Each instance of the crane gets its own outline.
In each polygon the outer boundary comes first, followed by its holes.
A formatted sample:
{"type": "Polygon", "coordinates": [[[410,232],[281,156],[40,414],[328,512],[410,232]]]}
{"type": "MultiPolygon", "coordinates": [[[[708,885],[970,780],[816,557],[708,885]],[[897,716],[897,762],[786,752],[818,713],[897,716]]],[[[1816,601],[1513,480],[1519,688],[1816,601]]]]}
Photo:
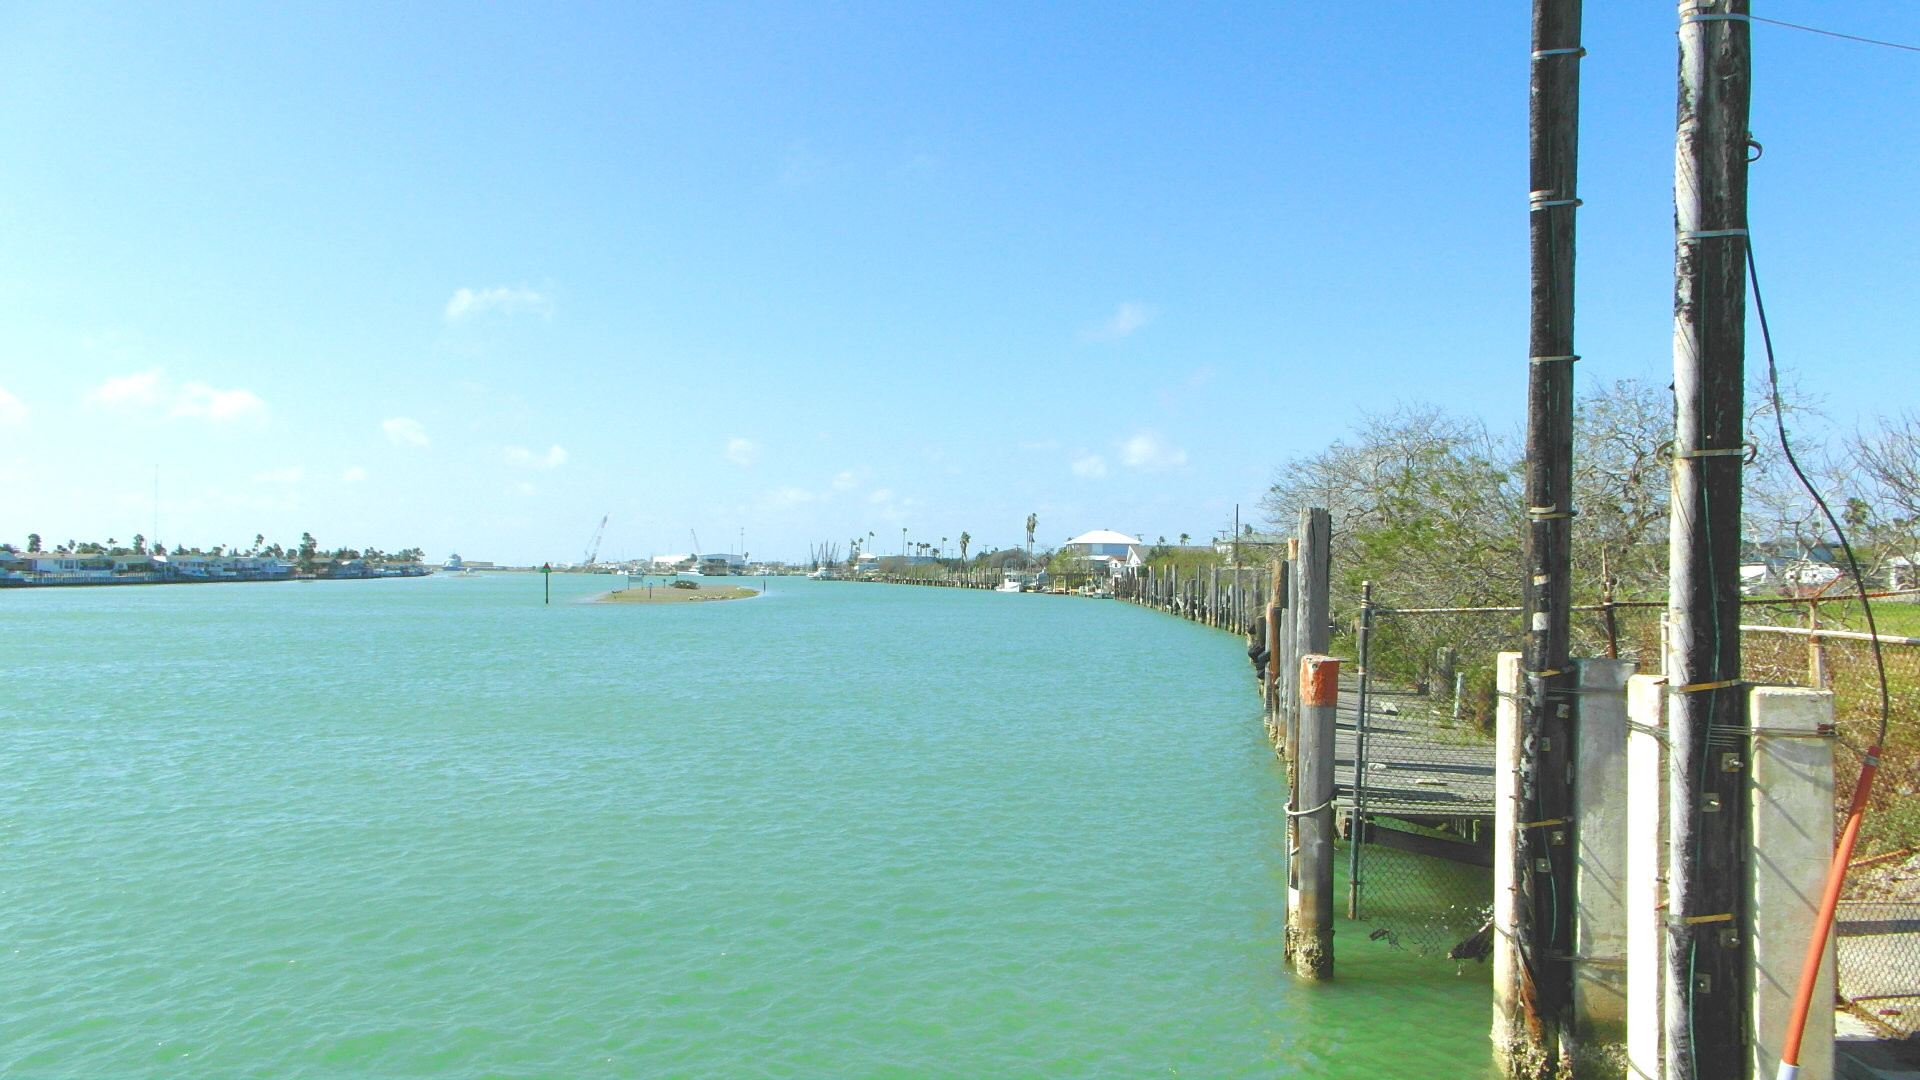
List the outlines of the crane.
{"type": "Polygon", "coordinates": [[[605,528],[611,514],[604,515],[590,542],[583,564],[586,567],[591,567],[597,559],[605,528]]]}

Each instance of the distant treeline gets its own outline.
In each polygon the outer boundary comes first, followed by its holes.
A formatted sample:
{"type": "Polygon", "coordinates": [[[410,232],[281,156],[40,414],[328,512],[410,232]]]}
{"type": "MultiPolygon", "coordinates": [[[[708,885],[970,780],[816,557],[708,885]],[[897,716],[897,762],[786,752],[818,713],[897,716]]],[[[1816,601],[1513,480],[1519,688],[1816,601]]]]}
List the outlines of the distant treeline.
{"type": "Polygon", "coordinates": [[[297,547],[287,548],[278,543],[269,543],[263,535],[257,534],[250,547],[220,544],[204,550],[196,546],[178,545],[170,551],[164,543],[154,542],[150,549],[148,539],[137,532],[124,544],[111,536],[105,542],[69,540],[47,549],[40,534],[30,532],[23,547],[0,541],[0,550],[16,553],[39,553],[46,551],[63,554],[115,556],[156,555],[262,556],[287,560],[307,570],[316,563],[359,559],[367,562],[418,563],[424,559],[422,548],[411,547],[389,552],[371,546],[360,549],[344,547],[324,551],[311,533],[303,533],[297,547]]]}

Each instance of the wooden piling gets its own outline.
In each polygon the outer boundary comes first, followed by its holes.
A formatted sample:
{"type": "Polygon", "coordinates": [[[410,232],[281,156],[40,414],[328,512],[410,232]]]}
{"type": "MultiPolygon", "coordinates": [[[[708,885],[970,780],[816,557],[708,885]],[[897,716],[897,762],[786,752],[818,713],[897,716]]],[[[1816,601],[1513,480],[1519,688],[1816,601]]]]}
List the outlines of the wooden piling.
{"type": "Polygon", "coordinates": [[[1294,843],[1289,862],[1288,920],[1284,951],[1299,977],[1327,980],[1333,975],[1334,859],[1334,751],[1340,660],[1312,653],[1300,659],[1298,742],[1293,754],[1293,787],[1288,814],[1293,824],[1294,843]]]}

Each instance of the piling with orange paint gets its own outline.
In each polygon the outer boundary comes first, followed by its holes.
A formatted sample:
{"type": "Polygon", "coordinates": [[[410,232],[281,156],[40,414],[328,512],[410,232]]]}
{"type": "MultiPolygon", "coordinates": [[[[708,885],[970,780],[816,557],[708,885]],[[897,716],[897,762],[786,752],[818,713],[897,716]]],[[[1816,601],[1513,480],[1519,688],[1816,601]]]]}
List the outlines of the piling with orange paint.
{"type": "Polygon", "coordinates": [[[1295,840],[1289,859],[1289,894],[1286,952],[1296,974],[1302,977],[1325,980],[1333,975],[1334,862],[1334,752],[1340,661],[1327,655],[1307,654],[1299,659],[1297,745],[1293,750],[1293,784],[1288,812],[1295,840]]]}

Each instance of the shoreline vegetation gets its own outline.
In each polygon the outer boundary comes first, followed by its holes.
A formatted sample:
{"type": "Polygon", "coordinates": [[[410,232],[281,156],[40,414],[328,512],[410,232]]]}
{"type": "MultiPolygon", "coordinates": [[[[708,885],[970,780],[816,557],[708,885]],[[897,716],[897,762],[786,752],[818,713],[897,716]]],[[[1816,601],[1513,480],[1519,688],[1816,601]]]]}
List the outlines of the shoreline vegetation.
{"type": "Polygon", "coordinates": [[[24,551],[9,542],[0,542],[0,586],[75,586],[418,577],[434,572],[424,561],[423,551],[416,547],[388,553],[375,548],[322,550],[310,532],[302,535],[299,547],[285,548],[257,534],[250,548],[220,544],[207,551],[181,544],[169,549],[136,533],[127,545],[111,537],[104,543],[69,541],[46,551],[39,533],[29,533],[24,551]]]}
{"type": "Polygon", "coordinates": [[[613,604],[662,604],[721,601],[760,596],[760,590],[731,585],[713,585],[697,584],[690,588],[684,586],[694,583],[681,582],[677,584],[638,586],[612,591],[596,597],[590,602],[613,604]]]}

